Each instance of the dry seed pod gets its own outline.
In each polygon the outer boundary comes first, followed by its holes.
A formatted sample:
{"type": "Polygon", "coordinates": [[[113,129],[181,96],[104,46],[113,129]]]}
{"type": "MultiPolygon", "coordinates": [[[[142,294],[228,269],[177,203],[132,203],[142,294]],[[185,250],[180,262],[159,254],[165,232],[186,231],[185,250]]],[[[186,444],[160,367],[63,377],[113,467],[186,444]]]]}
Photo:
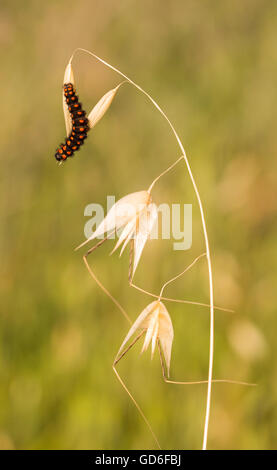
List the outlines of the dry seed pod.
{"type": "Polygon", "coordinates": [[[89,124],[90,128],[93,128],[97,123],[103,116],[109,108],[121,84],[120,83],[117,87],[107,92],[98,102],[91,111],[88,116],[89,124]]]}
{"type": "MultiPolygon", "coordinates": [[[[66,134],[68,138],[72,130],[72,122],[68,108],[68,107],[65,96],[63,91],[63,109],[65,122],[66,130],[66,134]]],[[[63,85],[70,83],[74,86],[75,84],[74,76],[72,67],[71,62],[69,62],[65,70],[63,85]]]]}
{"type": "Polygon", "coordinates": [[[113,253],[122,243],[123,245],[121,252],[122,253],[130,240],[133,239],[134,245],[133,277],[135,272],[145,244],[151,233],[158,215],[157,207],[152,201],[149,191],[139,191],[128,195],[122,198],[113,205],[104,219],[99,225],[91,237],[80,245],[77,249],[94,239],[112,231],[122,229],[119,239],[115,246],[113,253]]]}
{"type": "Polygon", "coordinates": [[[146,351],[151,341],[151,352],[152,358],[154,353],[157,341],[159,340],[161,348],[167,368],[168,377],[169,375],[172,345],[174,334],[172,322],[169,314],[164,304],[159,300],[151,303],[143,310],[128,332],[118,352],[117,357],[119,357],[125,345],[138,330],[146,330],[144,343],[141,352],[146,351]]]}

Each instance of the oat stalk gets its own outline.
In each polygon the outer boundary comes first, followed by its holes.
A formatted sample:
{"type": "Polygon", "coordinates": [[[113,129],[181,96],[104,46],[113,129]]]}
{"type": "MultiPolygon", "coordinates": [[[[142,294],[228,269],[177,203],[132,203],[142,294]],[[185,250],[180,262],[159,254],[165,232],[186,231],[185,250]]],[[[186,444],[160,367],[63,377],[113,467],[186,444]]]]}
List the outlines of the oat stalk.
{"type": "Polygon", "coordinates": [[[199,207],[204,237],[208,270],[209,281],[210,315],[209,363],[208,372],[208,382],[206,406],[203,440],[202,450],[206,450],[207,446],[211,402],[212,380],[213,367],[214,345],[214,305],[213,282],[212,268],[210,250],[209,241],[207,232],[206,223],[202,201],[190,165],[183,145],[178,134],[170,120],[158,104],[147,92],[118,69],[88,50],[81,48],[77,48],[73,53],[69,62],[70,64],[74,56],[77,51],[82,51],[90,55],[110,69],[116,72],[137,89],[146,96],[165,119],[169,125],[175,137],[182,154],[185,163],[195,192],[199,207]]]}

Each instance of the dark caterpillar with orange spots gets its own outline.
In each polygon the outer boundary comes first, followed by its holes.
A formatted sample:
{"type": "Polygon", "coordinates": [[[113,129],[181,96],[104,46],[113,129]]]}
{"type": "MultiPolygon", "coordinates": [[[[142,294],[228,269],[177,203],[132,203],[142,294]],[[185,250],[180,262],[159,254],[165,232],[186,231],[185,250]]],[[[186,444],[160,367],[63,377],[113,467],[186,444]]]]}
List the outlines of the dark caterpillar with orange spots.
{"type": "Polygon", "coordinates": [[[80,146],[83,145],[84,141],[87,137],[87,132],[89,131],[88,120],[86,117],[86,112],[82,108],[82,106],[78,99],[73,84],[69,83],[64,84],[64,94],[72,122],[72,129],[71,133],[68,138],[66,138],[64,143],[60,144],[56,151],[55,155],[56,161],[65,161],[68,157],[72,157],[77,150],[79,150],[80,146]]]}

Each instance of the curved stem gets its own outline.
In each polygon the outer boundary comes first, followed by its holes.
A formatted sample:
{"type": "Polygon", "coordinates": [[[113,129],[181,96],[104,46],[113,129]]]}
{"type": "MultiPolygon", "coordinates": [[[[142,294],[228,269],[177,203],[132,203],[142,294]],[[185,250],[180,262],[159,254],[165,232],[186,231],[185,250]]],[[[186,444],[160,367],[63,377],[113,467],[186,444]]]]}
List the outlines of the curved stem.
{"type": "Polygon", "coordinates": [[[196,196],[198,202],[201,218],[206,250],[208,268],[209,282],[210,310],[210,335],[209,356],[208,379],[208,383],[205,418],[203,441],[202,449],[206,451],[209,423],[211,400],[212,380],[213,366],[214,344],[214,305],[213,282],[212,268],[210,250],[209,241],[207,232],[206,223],[203,207],[200,195],[183,145],[176,130],[171,122],[164,112],[153,98],[137,84],[119,70],[102,59],[95,54],[83,48],[76,48],[70,59],[70,64],[77,50],[87,53],[106,66],[120,75],[146,96],[152,103],[168,123],[176,139],[180,149],[190,177],[196,196]]]}
{"type": "Polygon", "coordinates": [[[183,155],[171,165],[159,175],[154,179],[150,186],[148,190],[148,191],[150,194],[152,190],[157,181],[168,172],[173,168],[183,159],[183,155]]]}
{"type": "Polygon", "coordinates": [[[145,422],[151,433],[159,449],[161,449],[161,447],[158,440],[156,435],[153,430],[148,420],[142,410],[122,379],[117,370],[116,367],[117,364],[134,345],[140,338],[145,332],[146,331],[142,331],[141,333],[136,336],[136,337],[128,347],[119,355],[117,354],[116,358],[114,359],[113,366],[113,370],[116,375],[117,378],[124,389],[129,396],[132,401],[137,409],[139,413],[145,422]]]}
{"type": "MultiPolygon", "coordinates": [[[[203,384],[207,384],[208,382],[207,380],[189,381],[182,381],[170,380],[166,375],[166,368],[164,362],[160,341],[159,339],[157,342],[158,346],[160,361],[162,372],[163,379],[167,384],[182,385],[190,385],[203,384]]],[[[225,383],[238,385],[251,386],[256,386],[256,384],[241,381],[226,379],[213,379],[212,382],[215,383],[225,383]]]]}
{"type": "MultiPolygon", "coordinates": [[[[228,379],[214,379],[213,378],[212,383],[217,383],[230,384],[246,386],[255,387],[256,385],[257,384],[234,380],[228,379]]],[[[190,385],[203,384],[207,384],[208,382],[207,380],[203,381],[189,381],[185,382],[181,381],[173,381],[166,378],[164,378],[164,381],[169,384],[180,385],[190,385]]]]}
{"type": "MultiPolygon", "coordinates": [[[[210,305],[205,303],[193,301],[178,299],[165,297],[154,294],[136,285],[132,282],[130,282],[129,285],[139,291],[154,298],[158,299],[172,302],[179,303],[194,305],[199,306],[206,307],[210,308],[210,305]]],[[[217,310],[230,313],[234,313],[234,310],[221,307],[217,306],[214,305],[214,310],[217,310]]]]}
{"type": "Polygon", "coordinates": [[[161,298],[161,297],[166,286],[180,277],[186,272],[201,258],[207,255],[204,253],[195,258],[193,262],[180,273],[169,280],[165,283],[164,284],[161,289],[159,298],[161,298]]]}
{"type": "Polygon", "coordinates": [[[88,263],[86,254],[83,256],[83,260],[89,273],[94,280],[102,290],[113,302],[118,308],[124,316],[130,325],[132,322],[128,315],[121,305],[119,303],[112,295],[107,289],[99,280],[94,273],[88,263]]]}

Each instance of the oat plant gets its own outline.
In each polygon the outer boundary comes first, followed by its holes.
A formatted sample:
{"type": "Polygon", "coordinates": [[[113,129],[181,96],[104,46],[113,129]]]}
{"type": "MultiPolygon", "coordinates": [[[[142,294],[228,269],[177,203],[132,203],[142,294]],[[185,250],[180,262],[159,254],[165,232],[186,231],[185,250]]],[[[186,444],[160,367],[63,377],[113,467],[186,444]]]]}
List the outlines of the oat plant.
{"type": "MultiPolygon", "coordinates": [[[[154,180],[147,189],[124,196],[110,210],[91,237],[79,246],[79,248],[100,236],[105,236],[88,251],[82,258],[91,276],[103,291],[108,295],[131,325],[130,329],[122,343],[113,364],[113,369],[118,379],[136,406],[149,428],[158,446],[160,447],[158,440],[147,419],[117,371],[116,366],[119,361],[141,337],[145,335],[142,351],[146,350],[151,343],[152,357],[157,344],[159,353],[163,378],[168,383],[179,385],[202,383],[207,383],[206,409],[203,430],[203,439],[202,450],[207,449],[212,387],[212,382],[246,383],[227,380],[213,380],[214,336],[214,309],[229,310],[214,306],[213,278],[210,248],[202,200],[183,145],[173,125],[165,113],[154,99],[142,88],[118,69],[93,53],[85,49],[79,48],[74,51],[66,68],[64,82],[69,81],[74,84],[72,65],[73,58],[77,52],[84,52],[121,76],[124,80],[116,87],[106,93],[88,115],[89,127],[93,128],[104,115],[109,108],[119,88],[125,83],[130,84],[147,97],[152,104],[165,119],[174,135],[180,150],[180,157],[159,175],[154,180]],[[205,253],[197,257],[184,271],[168,281],[163,285],[159,294],[154,294],[134,284],[133,279],[146,242],[150,235],[157,217],[157,208],[152,199],[152,190],[161,177],[182,161],[185,164],[197,199],[200,213],[205,245],[205,253]],[[171,381],[169,377],[171,350],[173,338],[173,325],[168,311],[164,303],[165,301],[186,303],[208,307],[210,314],[209,349],[209,362],[207,380],[195,382],[171,381]],[[129,243],[130,247],[129,284],[134,288],[156,299],[144,309],[133,324],[125,310],[100,281],[88,263],[88,256],[110,238],[117,230],[122,230],[113,252],[121,246],[121,254],[129,243]],[[185,300],[172,299],[162,296],[166,286],[187,272],[199,259],[206,259],[209,284],[209,304],[185,300]],[[136,333],[135,339],[131,340],[136,333]]],[[[71,122],[64,102],[63,102],[67,133],[70,132],[71,122]]]]}

